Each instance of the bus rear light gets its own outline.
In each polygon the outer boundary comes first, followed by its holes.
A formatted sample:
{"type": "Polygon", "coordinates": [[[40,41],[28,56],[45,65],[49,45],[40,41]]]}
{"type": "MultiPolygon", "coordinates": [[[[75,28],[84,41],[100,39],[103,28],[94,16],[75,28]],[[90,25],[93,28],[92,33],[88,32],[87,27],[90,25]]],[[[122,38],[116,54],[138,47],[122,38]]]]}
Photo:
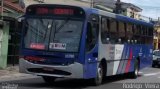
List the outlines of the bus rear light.
{"type": "Polygon", "coordinates": [[[44,61],[46,59],[37,57],[31,56],[27,56],[23,58],[26,60],[31,61],[44,61]]]}

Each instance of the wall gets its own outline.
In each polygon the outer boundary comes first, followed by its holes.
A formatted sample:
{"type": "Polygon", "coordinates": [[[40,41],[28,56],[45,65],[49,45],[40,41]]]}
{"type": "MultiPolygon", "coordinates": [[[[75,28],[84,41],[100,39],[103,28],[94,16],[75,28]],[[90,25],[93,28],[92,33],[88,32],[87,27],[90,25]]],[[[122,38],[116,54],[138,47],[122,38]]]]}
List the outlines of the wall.
{"type": "Polygon", "coordinates": [[[7,64],[7,60],[8,48],[8,42],[9,28],[9,23],[5,22],[4,25],[3,29],[0,29],[0,36],[1,34],[0,39],[0,69],[6,68],[7,64]]]}
{"type": "Polygon", "coordinates": [[[159,38],[154,36],[154,42],[153,40],[154,45],[152,46],[154,46],[154,50],[157,50],[158,48],[158,43],[159,45],[158,39],[159,38]]]}
{"type": "Polygon", "coordinates": [[[140,15],[139,12],[136,11],[130,8],[127,8],[126,12],[126,16],[130,16],[129,17],[134,13],[134,18],[136,19],[140,19],[140,15]]]}
{"type": "Polygon", "coordinates": [[[160,43],[159,39],[160,41],[160,26],[158,21],[156,26],[155,24],[154,30],[155,28],[154,39],[154,49],[160,49],[159,47],[160,47],[159,43],[160,43]]]}
{"type": "MultiPolygon", "coordinates": [[[[70,5],[83,6],[90,7],[90,3],[83,2],[76,0],[78,1],[74,0],[44,0],[45,3],[50,4],[61,4],[70,5]]],[[[24,0],[25,6],[27,6],[31,4],[37,4],[38,2],[38,0],[24,0]]]]}

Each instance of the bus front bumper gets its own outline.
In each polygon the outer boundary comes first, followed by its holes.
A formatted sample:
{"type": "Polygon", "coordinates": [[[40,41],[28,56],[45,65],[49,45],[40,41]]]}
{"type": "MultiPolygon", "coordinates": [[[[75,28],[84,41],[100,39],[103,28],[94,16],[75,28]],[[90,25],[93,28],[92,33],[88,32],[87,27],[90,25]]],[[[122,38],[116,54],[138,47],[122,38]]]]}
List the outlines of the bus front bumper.
{"type": "Polygon", "coordinates": [[[65,66],[60,65],[56,66],[58,65],[54,66],[56,65],[49,65],[35,64],[23,59],[22,57],[19,61],[19,71],[22,73],[26,73],[35,75],[40,76],[47,76],[56,77],[63,78],[61,77],[74,78],[83,78],[83,65],[79,63],[76,63],[65,66]]]}

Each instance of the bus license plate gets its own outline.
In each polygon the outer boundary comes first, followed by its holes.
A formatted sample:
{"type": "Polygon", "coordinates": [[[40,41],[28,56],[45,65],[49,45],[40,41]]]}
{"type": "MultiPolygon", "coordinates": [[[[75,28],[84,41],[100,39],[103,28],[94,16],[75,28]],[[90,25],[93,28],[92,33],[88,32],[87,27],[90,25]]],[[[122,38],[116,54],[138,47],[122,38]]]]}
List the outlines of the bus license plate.
{"type": "Polygon", "coordinates": [[[53,70],[55,69],[51,68],[44,67],[43,70],[48,71],[55,71],[53,70]]]}

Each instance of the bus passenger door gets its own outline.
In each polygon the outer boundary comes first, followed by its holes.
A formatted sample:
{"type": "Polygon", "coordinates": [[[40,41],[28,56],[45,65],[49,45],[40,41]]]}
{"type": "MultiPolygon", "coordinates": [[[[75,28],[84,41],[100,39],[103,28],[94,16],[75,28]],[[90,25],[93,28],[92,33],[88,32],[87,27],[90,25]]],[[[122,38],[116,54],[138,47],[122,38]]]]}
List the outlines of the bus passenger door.
{"type": "Polygon", "coordinates": [[[98,56],[98,36],[99,30],[98,32],[99,26],[98,21],[98,17],[96,18],[94,14],[93,18],[91,15],[91,20],[87,23],[87,27],[86,40],[86,45],[85,50],[86,48],[85,55],[85,72],[84,76],[86,79],[89,78],[94,78],[96,75],[98,56]]]}

